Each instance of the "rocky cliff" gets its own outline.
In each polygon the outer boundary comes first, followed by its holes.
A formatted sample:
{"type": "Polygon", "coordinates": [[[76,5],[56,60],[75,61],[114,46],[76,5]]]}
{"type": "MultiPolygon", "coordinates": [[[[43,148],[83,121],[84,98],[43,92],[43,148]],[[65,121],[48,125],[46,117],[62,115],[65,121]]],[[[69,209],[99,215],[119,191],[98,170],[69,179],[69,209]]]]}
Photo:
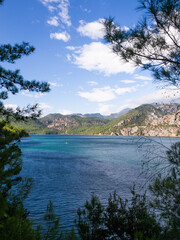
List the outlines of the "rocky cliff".
{"type": "Polygon", "coordinates": [[[58,130],[63,133],[67,134],[71,132],[70,129],[76,129],[82,127],[102,126],[108,123],[109,121],[110,120],[94,117],[87,117],[83,115],[70,115],[66,116],[54,114],[50,114],[40,120],[43,124],[45,126],[49,129],[54,129],[58,130]]]}
{"type": "Polygon", "coordinates": [[[176,137],[180,136],[180,105],[176,104],[151,105],[143,105],[130,111],[122,117],[116,120],[115,124],[111,124],[111,125],[103,134],[119,135],[126,136],[157,136],[176,137]]]}
{"type": "Polygon", "coordinates": [[[24,129],[33,134],[69,134],[102,135],[110,135],[133,136],[155,136],[176,137],[180,137],[180,104],[146,104],[138,107],[129,111],[122,116],[117,118],[113,120],[108,119],[100,118],[79,114],[69,115],[65,116],[60,114],[50,114],[38,120],[32,120],[27,122],[20,126],[16,122],[15,125],[24,129]]]}

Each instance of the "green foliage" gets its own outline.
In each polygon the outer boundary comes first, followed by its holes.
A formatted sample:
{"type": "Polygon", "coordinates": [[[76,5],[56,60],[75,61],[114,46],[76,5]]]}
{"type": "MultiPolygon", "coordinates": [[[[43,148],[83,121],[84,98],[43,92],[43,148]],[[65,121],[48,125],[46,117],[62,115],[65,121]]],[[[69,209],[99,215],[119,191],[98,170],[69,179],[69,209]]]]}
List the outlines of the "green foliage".
{"type": "Polygon", "coordinates": [[[145,10],[146,13],[142,20],[138,22],[136,26],[128,30],[124,30],[120,27],[114,24],[114,19],[110,18],[105,20],[104,24],[106,29],[105,39],[112,44],[113,50],[116,53],[128,62],[133,62],[137,66],[139,66],[146,70],[150,70],[153,74],[155,79],[159,81],[177,86],[180,84],[180,47],[179,43],[180,25],[180,4],[179,0],[140,0],[139,10],[145,10]]]}
{"type": "MultiPolygon", "coordinates": [[[[12,92],[10,93],[15,94],[17,93],[21,90],[26,90],[40,92],[45,92],[49,91],[49,85],[45,82],[40,83],[40,82],[34,80],[32,81],[24,80],[24,78],[19,74],[19,70],[11,71],[12,70],[7,70],[0,66],[0,88],[3,89],[0,93],[0,99],[4,99],[3,100],[8,98],[8,92],[12,92]]],[[[34,47],[29,45],[29,43],[24,42],[21,44],[14,44],[16,45],[12,46],[9,44],[0,45],[0,61],[2,62],[15,63],[15,60],[19,59],[23,56],[25,55],[27,56],[31,54],[35,49],[34,47]]]]}
{"type": "Polygon", "coordinates": [[[139,232],[143,237],[151,239],[153,238],[157,239],[160,234],[160,228],[159,224],[156,220],[154,213],[150,211],[146,198],[145,194],[141,195],[136,193],[134,189],[131,191],[132,197],[130,201],[126,200],[123,200],[115,194],[109,198],[107,210],[107,221],[106,226],[107,224],[108,232],[109,236],[116,236],[120,239],[134,239],[139,232]]]}
{"type": "Polygon", "coordinates": [[[63,240],[78,240],[78,239],[75,233],[74,229],[69,230],[71,231],[65,231],[67,232],[63,233],[63,240]]]}
{"type": "Polygon", "coordinates": [[[7,240],[25,240],[23,239],[30,240],[39,240],[41,239],[40,235],[33,230],[32,225],[32,221],[27,218],[28,214],[28,212],[23,208],[22,204],[17,205],[19,206],[12,206],[12,207],[8,209],[7,214],[2,218],[3,217],[0,218],[1,222],[0,233],[0,239],[7,240]]]}
{"type": "Polygon", "coordinates": [[[177,238],[175,237],[180,235],[180,142],[177,142],[171,146],[171,149],[167,151],[167,157],[168,167],[165,173],[159,175],[149,187],[151,192],[153,195],[154,199],[152,203],[151,204],[154,208],[159,210],[165,226],[165,231],[164,236],[165,234],[166,239],[170,239],[170,236],[173,240],[177,238]]]}
{"type": "Polygon", "coordinates": [[[97,197],[93,195],[89,203],[88,200],[85,204],[83,209],[81,209],[79,208],[77,212],[78,216],[77,226],[78,226],[79,233],[80,237],[84,240],[101,240],[105,239],[104,222],[104,209],[102,205],[97,197]]]}
{"type": "MultiPolygon", "coordinates": [[[[21,128],[17,127],[15,127],[11,125],[8,123],[6,123],[4,122],[5,124],[3,128],[4,134],[5,132],[7,133],[12,136],[12,135],[15,136],[20,137],[18,138],[24,137],[28,137],[28,135],[29,137],[28,132],[21,128]]],[[[3,121],[0,121],[0,124],[4,124],[3,123],[3,121]]]]}
{"type": "Polygon", "coordinates": [[[26,130],[28,133],[33,134],[88,134],[95,134],[98,132],[94,130],[96,129],[96,127],[102,126],[109,122],[109,120],[105,119],[98,118],[92,117],[88,117],[68,116],[64,116],[60,114],[51,114],[39,119],[32,119],[25,122],[20,122],[16,121],[12,122],[13,126],[20,127],[26,130]],[[61,128],[63,129],[58,129],[59,127],[58,126],[53,128],[47,128],[47,125],[52,123],[56,118],[61,118],[64,123],[64,125],[62,122],[61,128]],[[69,126],[65,126],[65,122],[67,122],[69,126]],[[72,126],[75,125],[74,127],[72,126]]]}
{"type": "Polygon", "coordinates": [[[145,193],[142,195],[136,193],[134,187],[131,191],[132,197],[130,200],[124,200],[115,193],[109,197],[107,206],[103,207],[99,199],[93,195],[91,201],[86,203],[82,209],[78,209],[77,213],[78,217],[77,225],[80,236],[82,240],[96,239],[101,239],[105,240],[109,239],[118,240],[160,240],[164,239],[169,240],[175,240],[179,239],[180,231],[180,141],[171,146],[171,148],[166,153],[166,159],[167,163],[163,173],[155,177],[154,178],[149,186],[151,193],[150,201],[147,197],[145,193]]]}
{"type": "Polygon", "coordinates": [[[22,168],[21,151],[18,145],[19,139],[21,135],[21,131],[7,126],[5,122],[1,121],[0,124],[0,239],[8,240],[21,239],[34,239],[38,236],[35,232],[32,227],[32,222],[28,218],[28,212],[24,209],[22,201],[27,197],[32,185],[32,180],[27,178],[21,178],[20,173],[22,168]]]}
{"type": "Polygon", "coordinates": [[[54,212],[54,210],[53,205],[51,201],[50,200],[47,206],[46,215],[45,213],[44,219],[46,222],[46,229],[47,229],[45,234],[44,237],[45,240],[56,240],[61,239],[61,237],[63,236],[59,235],[59,220],[56,216],[54,212]]]}
{"type": "MultiPolygon", "coordinates": [[[[36,240],[40,239],[40,235],[33,230],[31,221],[28,217],[28,212],[23,205],[23,200],[27,197],[32,185],[32,179],[22,178],[20,174],[22,168],[21,149],[18,147],[21,136],[28,136],[27,132],[17,127],[13,127],[10,125],[10,121],[15,120],[27,119],[29,117],[34,118],[41,113],[37,109],[37,105],[31,106],[27,106],[26,108],[22,109],[17,108],[15,112],[13,109],[6,109],[3,105],[3,100],[8,99],[8,93],[15,94],[22,90],[41,92],[45,92],[49,91],[49,84],[44,82],[26,80],[20,75],[19,70],[12,71],[0,66],[0,140],[0,239],[7,240],[36,240]]],[[[16,44],[13,46],[6,44],[0,45],[0,62],[5,62],[12,63],[24,56],[28,56],[34,51],[34,47],[29,45],[30,44],[24,42],[21,44],[16,44]]],[[[0,4],[4,1],[0,0],[0,4]]]]}
{"type": "MultiPolygon", "coordinates": [[[[75,115],[70,115],[64,116],[60,114],[50,114],[42,118],[33,120],[29,120],[24,123],[15,121],[13,124],[14,126],[23,128],[24,129],[31,134],[78,134],[91,135],[106,134],[108,135],[112,133],[119,135],[124,127],[125,128],[138,126],[138,130],[135,135],[142,135],[143,129],[142,132],[140,126],[145,126],[147,125],[146,121],[148,116],[154,114],[158,117],[162,117],[169,113],[164,109],[158,108],[158,105],[154,106],[150,104],[145,104],[131,110],[122,116],[118,118],[113,120],[109,120],[100,118],[88,117],[82,117],[75,115]],[[49,124],[51,124],[51,128],[47,128],[49,124]],[[55,124],[55,126],[52,125],[55,124]]],[[[157,126],[162,128],[169,127],[169,125],[162,124],[157,126]]],[[[174,108],[176,109],[178,108],[178,104],[174,104],[174,108]]],[[[171,127],[178,127],[175,125],[171,125],[171,127]]],[[[164,105],[168,107],[170,105],[164,105]]],[[[151,125],[151,130],[153,127],[151,125]]]]}
{"type": "Polygon", "coordinates": [[[154,213],[151,212],[147,203],[145,193],[142,197],[138,193],[137,195],[133,189],[132,192],[132,198],[129,204],[128,200],[124,200],[115,193],[108,198],[108,204],[106,208],[104,208],[97,197],[93,195],[90,202],[86,202],[83,209],[79,209],[77,213],[78,217],[77,227],[82,240],[99,239],[97,240],[114,239],[133,239],[139,239],[140,236],[144,237],[141,239],[158,239],[161,229],[159,224],[156,220],[154,213]]]}
{"type": "Polygon", "coordinates": [[[60,229],[60,221],[58,217],[56,215],[54,211],[54,209],[52,201],[49,201],[46,212],[44,216],[44,219],[46,223],[45,231],[44,235],[42,232],[40,236],[45,235],[41,238],[44,240],[77,240],[77,238],[74,229],[69,230],[71,231],[61,232],[60,229]]]}

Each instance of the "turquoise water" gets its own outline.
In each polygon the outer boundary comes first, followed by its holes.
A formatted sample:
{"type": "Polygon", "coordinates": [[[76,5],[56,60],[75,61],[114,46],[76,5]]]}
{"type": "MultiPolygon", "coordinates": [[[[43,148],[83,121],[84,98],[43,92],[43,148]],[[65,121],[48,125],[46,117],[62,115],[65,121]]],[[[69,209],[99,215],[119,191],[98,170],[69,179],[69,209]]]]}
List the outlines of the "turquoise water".
{"type": "MultiPolygon", "coordinates": [[[[150,149],[153,144],[137,137],[94,136],[78,136],[44,135],[33,135],[28,138],[23,138],[20,146],[23,153],[23,166],[22,175],[32,177],[34,182],[33,188],[28,198],[25,202],[25,206],[31,213],[31,218],[37,223],[42,223],[43,217],[48,201],[52,200],[54,204],[56,213],[60,217],[61,227],[64,229],[74,226],[74,220],[76,216],[77,207],[83,206],[86,200],[90,199],[91,194],[95,193],[101,200],[105,204],[110,193],[112,193],[116,190],[123,198],[128,198],[130,195],[129,187],[135,184],[142,184],[145,180],[142,174],[140,176],[141,168],[141,161],[144,157],[143,153],[144,149],[150,149]],[[141,151],[137,150],[141,143],[146,146],[141,151]]],[[[177,141],[177,138],[162,138],[157,140],[166,145],[170,145],[173,142],[177,141]]]]}

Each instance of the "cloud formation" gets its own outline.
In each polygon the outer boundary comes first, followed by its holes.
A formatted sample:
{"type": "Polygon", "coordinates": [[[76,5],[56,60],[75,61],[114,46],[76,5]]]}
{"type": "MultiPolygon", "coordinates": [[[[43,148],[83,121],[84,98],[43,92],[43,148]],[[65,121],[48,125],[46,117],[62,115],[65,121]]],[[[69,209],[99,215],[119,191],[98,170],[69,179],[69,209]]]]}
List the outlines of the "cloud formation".
{"type": "Polygon", "coordinates": [[[122,95],[126,93],[129,93],[133,91],[136,91],[136,87],[124,88],[113,88],[109,86],[106,86],[102,88],[92,88],[94,89],[90,92],[85,92],[79,91],[78,94],[79,96],[88,100],[89,101],[94,102],[98,102],[100,103],[109,101],[114,99],[118,96],[116,95],[122,95]]]}
{"type": "Polygon", "coordinates": [[[49,109],[53,109],[53,107],[46,103],[42,102],[41,101],[38,105],[39,108],[42,109],[46,110],[49,109]]]}
{"type": "Polygon", "coordinates": [[[174,102],[180,103],[180,89],[179,89],[175,87],[171,87],[169,88],[165,88],[160,90],[154,91],[154,92],[136,99],[130,99],[128,100],[126,105],[122,106],[119,108],[118,108],[116,112],[118,112],[124,109],[125,108],[134,108],[139,106],[143,104],[161,103],[165,103],[174,102]]]}
{"type": "Polygon", "coordinates": [[[63,87],[63,84],[54,82],[47,82],[49,83],[51,87],[63,87]]]}
{"type": "MultiPolygon", "coordinates": [[[[72,25],[71,20],[69,14],[69,7],[70,5],[69,0],[40,0],[40,1],[44,6],[48,8],[49,11],[53,13],[56,12],[56,14],[58,14],[62,23],[68,26],[70,26],[72,25]]],[[[53,18],[56,16],[51,17],[53,18]]],[[[50,19],[49,21],[51,21],[50,19]]],[[[54,26],[56,26],[55,24],[54,26]]]]}
{"type": "Polygon", "coordinates": [[[52,17],[51,16],[50,20],[47,21],[48,24],[54,26],[58,27],[57,26],[59,25],[58,21],[58,17],[56,16],[52,17]]]}
{"type": "Polygon", "coordinates": [[[114,92],[111,87],[107,86],[106,87],[100,88],[95,88],[90,92],[78,92],[78,94],[79,96],[84,98],[88,100],[88,101],[95,102],[104,102],[112,100],[116,98],[116,96],[114,92]]]}
{"type": "Polygon", "coordinates": [[[73,59],[72,62],[78,66],[80,68],[85,69],[89,71],[97,71],[107,76],[113,74],[117,74],[122,72],[129,73],[133,73],[135,69],[135,66],[130,63],[126,63],[120,59],[121,58],[114,54],[109,44],[104,44],[100,42],[92,42],[92,43],[84,45],[77,50],[74,51],[74,54],[72,54],[73,59]]]}
{"type": "Polygon", "coordinates": [[[25,90],[21,92],[21,95],[32,98],[36,98],[37,99],[41,97],[46,95],[46,93],[40,93],[42,92],[36,93],[30,92],[27,90],[25,90]]]}
{"type": "Polygon", "coordinates": [[[7,109],[12,109],[14,112],[18,107],[18,105],[14,104],[6,104],[3,106],[7,109]]]}
{"type": "Polygon", "coordinates": [[[70,39],[70,35],[65,31],[63,32],[59,32],[51,33],[50,36],[51,39],[61,40],[65,42],[68,42],[70,39]]]}
{"type": "Polygon", "coordinates": [[[129,103],[133,104],[133,102],[139,105],[146,103],[154,103],[165,102],[169,102],[173,100],[173,101],[180,100],[180,89],[179,89],[175,87],[169,87],[171,88],[166,88],[159,90],[156,91],[152,93],[140,98],[135,100],[129,101],[129,103]]]}
{"type": "Polygon", "coordinates": [[[145,76],[137,74],[136,73],[134,77],[136,78],[134,79],[140,80],[150,81],[154,80],[150,77],[145,76]]]}
{"type": "Polygon", "coordinates": [[[72,111],[65,109],[61,109],[59,112],[60,114],[65,115],[69,115],[73,113],[72,111]]]}
{"type": "Polygon", "coordinates": [[[131,80],[121,80],[120,82],[127,84],[135,83],[137,81],[131,80]]]}
{"type": "Polygon", "coordinates": [[[88,83],[91,87],[92,86],[98,85],[98,82],[94,81],[88,81],[88,83]]]}
{"type": "Polygon", "coordinates": [[[112,104],[107,105],[109,104],[105,104],[99,103],[98,106],[98,112],[103,115],[108,115],[112,113],[112,110],[111,110],[113,106],[112,104]]]}
{"type": "Polygon", "coordinates": [[[84,22],[86,21],[80,20],[80,25],[77,29],[78,32],[83,36],[89,37],[90,38],[94,40],[96,40],[100,38],[103,38],[105,34],[105,30],[104,26],[102,22],[103,22],[103,19],[99,19],[99,20],[88,23],[84,22]]]}
{"type": "Polygon", "coordinates": [[[70,7],[69,0],[61,0],[59,5],[58,6],[59,10],[60,8],[59,15],[60,17],[62,22],[68,26],[71,26],[72,25],[68,11],[69,5],[70,7]]]}

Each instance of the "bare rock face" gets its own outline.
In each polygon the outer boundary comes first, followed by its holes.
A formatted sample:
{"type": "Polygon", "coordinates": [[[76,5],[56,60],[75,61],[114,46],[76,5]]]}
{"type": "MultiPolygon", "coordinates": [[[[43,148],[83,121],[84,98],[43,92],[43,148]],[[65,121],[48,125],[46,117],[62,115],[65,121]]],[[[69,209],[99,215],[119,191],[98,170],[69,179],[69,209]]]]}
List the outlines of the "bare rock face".
{"type": "Polygon", "coordinates": [[[113,134],[125,136],[155,136],[176,137],[180,137],[180,105],[178,104],[162,104],[160,105],[155,106],[149,105],[143,105],[135,109],[136,111],[137,112],[132,112],[132,114],[126,114],[124,119],[119,119],[121,120],[108,130],[111,131],[111,135],[113,134]]]}
{"type": "Polygon", "coordinates": [[[44,121],[44,126],[45,124],[47,128],[51,129],[55,129],[64,131],[65,129],[65,133],[67,133],[67,129],[80,127],[85,126],[101,126],[105,124],[105,121],[109,121],[110,120],[105,120],[98,118],[90,118],[83,116],[75,116],[71,115],[73,116],[63,116],[57,117],[49,121],[44,121]]]}
{"type": "Polygon", "coordinates": [[[75,127],[79,126],[78,122],[75,119],[71,118],[71,119],[67,117],[60,117],[62,118],[58,118],[52,121],[52,123],[48,124],[47,127],[50,128],[54,128],[60,130],[62,130],[68,127],[75,127]]]}
{"type": "Polygon", "coordinates": [[[41,123],[50,130],[57,130],[61,134],[79,134],[84,134],[84,129],[90,129],[92,132],[92,134],[107,135],[133,136],[153,136],[176,137],[180,137],[180,104],[146,104],[138,107],[129,111],[122,116],[116,119],[110,121],[110,120],[100,118],[83,116],[84,115],[69,115],[53,114],[43,118],[41,123]]]}

